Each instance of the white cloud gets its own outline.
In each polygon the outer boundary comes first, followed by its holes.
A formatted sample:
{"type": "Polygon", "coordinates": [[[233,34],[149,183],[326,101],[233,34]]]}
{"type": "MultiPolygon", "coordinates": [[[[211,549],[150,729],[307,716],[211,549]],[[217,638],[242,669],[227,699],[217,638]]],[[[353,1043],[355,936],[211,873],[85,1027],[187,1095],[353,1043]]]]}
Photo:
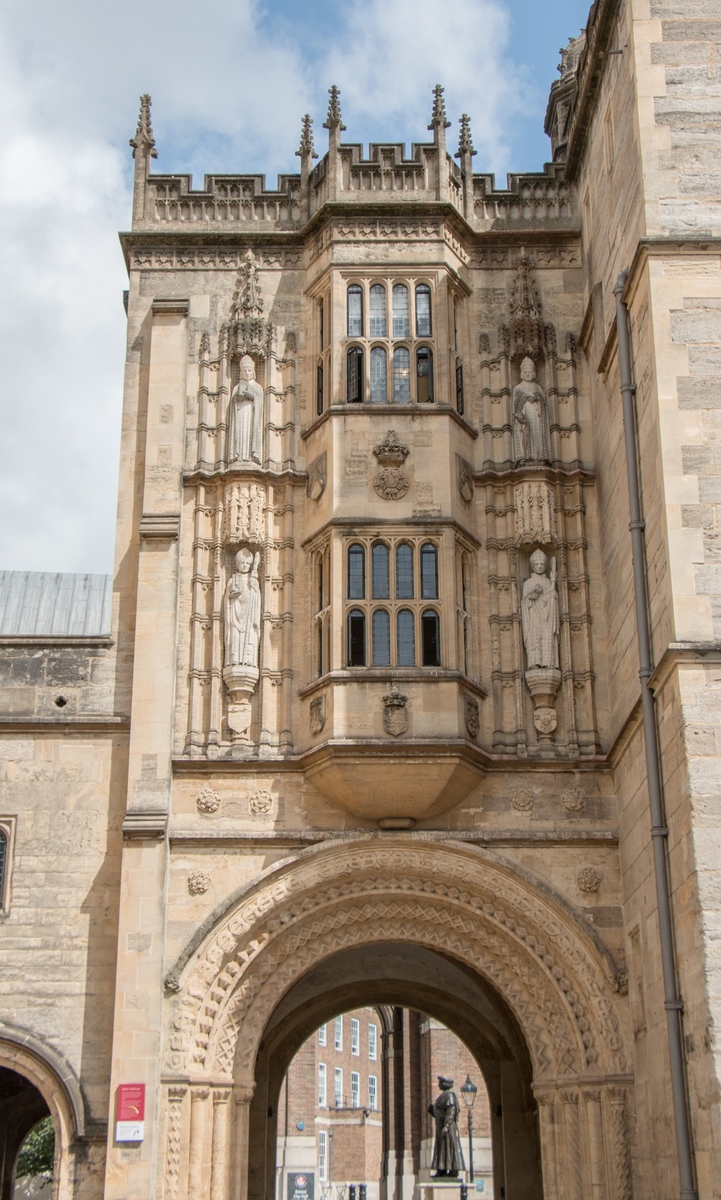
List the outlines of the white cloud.
{"type": "Polygon", "coordinates": [[[507,10],[500,0],[338,0],[332,31],[316,37],[311,4],[298,5],[281,21],[273,21],[273,0],[262,11],[256,0],[208,0],[200,10],[193,0],[127,0],[122,6],[87,0],[28,0],[5,10],[4,42],[0,47],[0,102],[5,133],[0,148],[0,326],[3,334],[4,386],[0,403],[0,567],[24,569],[105,570],[111,569],[125,330],[120,294],[127,283],[116,231],[129,225],[131,160],[127,140],[134,130],[139,92],[152,92],[161,170],[294,171],[301,113],[315,113],[318,149],[322,152],[327,86],[340,84],[349,139],[426,139],[434,82],[446,83],[449,115],[471,112],[475,142],[485,169],[503,159],[505,121],[518,106],[524,83],[507,60],[507,10]]]}

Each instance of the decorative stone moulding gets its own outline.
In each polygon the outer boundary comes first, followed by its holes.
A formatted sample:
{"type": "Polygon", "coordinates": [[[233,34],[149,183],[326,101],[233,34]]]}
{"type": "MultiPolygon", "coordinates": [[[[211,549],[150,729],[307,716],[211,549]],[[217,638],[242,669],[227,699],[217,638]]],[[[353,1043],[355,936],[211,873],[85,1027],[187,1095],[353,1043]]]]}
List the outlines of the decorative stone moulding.
{"type": "Polygon", "coordinates": [[[326,695],[324,693],[319,696],[314,697],[310,702],[309,711],[309,726],[311,734],[315,736],[319,735],[322,731],[325,725],[326,719],[326,695]]]}
{"type": "Polygon", "coordinates": [[[273,801],[271,793],[266,790],[259,790],[251,795],[249,803],[250,812],[255,815],[263,815],[269,813],[272,807],[273,801]]]}
{"type": "Polygon", "coordinates": [[[407,492],[410,486],[410,482],[402,467],[410,452],[410,448],[400,443],[394,430],[388,430],[385,440],[374,447],[373,452],[381,468],[374,480],[374,488],[381,497],[388,500],[394,500],[402,498],[407,492]]]}
{"type": "Polygon", "coordinates": [[[401,819],[415,821],[435,817],[459,805],[482,780],[482,768],[476,764],[472,750],[440,750],[437,746],[409,741],[396,749],[393,743],[358,746],[350,744],[324,746],[312,754],[305,776],[331,803],[359,819],[377,822],[401,819]]]}
{"type": "Polygon", "coordinates": [[[235,744],[250,744],[250,729],[252,717],[251,697],[257,686],[260,672],[258,667],[248,666],[231,666],[224,669],[223,678],[229,693],[228,714],[228,724],[235,744]]]}
{"type": "Polygon", "coordinates": [[[554,492],[550,485],[542,481],[526,481],[515,486],[514,494],[516,540],[521,544],[536,543],[546,544],[556,540],[556,523],[554,507],[554,492]]]}
{"type": "Polygon", "coordinates": [[[383,721],[385,732],[395,737],[406,733],[408,728],[407,697],[396,691],[393,691],[383,697],[384,708],[383,721]]]}
{"type": "Polygon", "coordinates": [[[267,493],[264,485],[231,483],[224,487],[224,540],[226,544],[262,544],[265,539],[265,511],[267,503],[267,493]]]}
{"type": "Polygon", "coordinates": [[[188,891],[191,895],[202,894],[209,889],[211,882],[210,874],[202,870],[197,869],[189,872],[187,880],[188,891]]]}
{"type": "Polygon", "coordinates": [[[199,812],[206,814],[210,814],[214,813],[219,809],[221,802],[221,797],[217,792],[210,788],[205,788],[198,793],[196,799],[196,805],[199,812]]]}
{"type": "Polygon", "coordinates": [[[562,798],[562,803],[565,810],[571,812],[581,812],[585,807],[585,797],[579,788],[569,788],[564,791],[562,798]]]}

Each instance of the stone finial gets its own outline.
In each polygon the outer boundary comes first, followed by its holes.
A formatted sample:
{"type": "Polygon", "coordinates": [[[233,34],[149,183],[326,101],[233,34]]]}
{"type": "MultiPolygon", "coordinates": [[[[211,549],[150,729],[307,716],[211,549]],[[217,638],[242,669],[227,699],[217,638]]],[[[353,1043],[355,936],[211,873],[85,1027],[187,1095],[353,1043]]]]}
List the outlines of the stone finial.
{"type": "Polygon", "coordinates": [[[467,113],[463,113],[459,121],[460,126],[458,150],[455,157],[462,158],[466,155],[475,156],[477,153],[473,147],[470,125],[470,119],[467,113]]]}
{"type": "Polygon", "coordinates": [[[339,100],[340,90],[335,84],[329,90],[330,101],[329,101],[327,118],[324,127],[330,131],[337,129],[344,132],[346,128],[342,123],[342,118],[339,100]]]}
{"type": "Polygon", "coordinates": [[[305,114],[302,120],[302,125],[300,145],[295,154],[302,158],[317,158],[318,156],[314,149],[312,125],[312,119],[309,114],[305,114]]]}
{"type": "Polygon", "coordinates": [[[433,88],[434,96],[434,103],[431,123],[428,127],[429,130],[444,129],[449,128],[451,124],[447,119],[443,95],[444,89],[439,83],[433,88]]]}
{"type": "Polygon", "coordinates": [[[152,101],[149,94],[143,94],[140,98],[140,108],[138,122],[135,137],[128,142],[133,150],[134,159],[139,152],[147,154],[152,157],[157,159],[157,152],[153,135],[150,110],[152,101]]]}

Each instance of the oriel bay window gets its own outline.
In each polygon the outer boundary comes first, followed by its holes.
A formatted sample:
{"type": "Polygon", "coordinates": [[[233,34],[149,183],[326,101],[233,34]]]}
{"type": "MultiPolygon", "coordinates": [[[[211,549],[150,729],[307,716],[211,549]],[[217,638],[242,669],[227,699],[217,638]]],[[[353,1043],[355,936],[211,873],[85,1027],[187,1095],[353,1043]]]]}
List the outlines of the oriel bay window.
{"type": "Polygon", "coordinates": [[[434,542],[403,538],[355,540],[347,548],[346,662],[349,667],[408,667],[441,665],[440,634],[440,611],[427,605],[428,600],[439,600],[438,565],[438,547],[434,542]],[[367,586],[365,573],[366,561],[370,563],[370,578],[367,586]],[[420,584],[420,596],[416,590],[416,579],[420,584]]]}
{"type": "MultiPolygon", "coordinates": [[[[346,398],[348,403],[361,403],[368,398],[371,403],[431,403],[435,397],[433,360],[434,346],[425,342],[433,336],[431,284],[395,282],[389,279],[385,282],[367,280],[349,283],[346,290],[346,334],[355,344],[346,346],[346,398]],[[420,346],[415,339],[424,339],[420,346]]],[[[316,388],[318,415],[322,412],[322,384],[319,377],[316,388]]],[[[328,391],[328,378],[324,386],[328,391]]]]}

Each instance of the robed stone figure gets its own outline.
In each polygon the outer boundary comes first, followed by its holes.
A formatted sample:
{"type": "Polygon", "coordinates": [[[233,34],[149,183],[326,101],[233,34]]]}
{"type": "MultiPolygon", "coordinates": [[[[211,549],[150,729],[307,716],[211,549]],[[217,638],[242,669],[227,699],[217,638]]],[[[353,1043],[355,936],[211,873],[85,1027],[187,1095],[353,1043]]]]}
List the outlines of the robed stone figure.
{"type": "Polygon", "coordinates": [[[532,360],[527,357],[522,360],[520,371],[521,379],[514,389],[512,399],[514,438],[514,451],[516,461],[550,461],[550,437],[546,397],[543,389],[536,380],[536,369],[532,360]]]}
{"type": "Polygon", "coordinates": [[[242,547],[236,554],[233,573],[229,578],[224,597],[224,621],[225,667],[258,667],[261,614],[261,597],[258,575],[260,555],[242,547]]]}
{"type": "Polygon", "coordinates": [[[527,669],[559,667],[559,607],[556,580],[556,558],[551,559],[550,577],[547,573],[548,560],[544,552],[539,549],[532,554],[530,560],[531,576],[524,582],[521,604],[522,629],[527,661],[527,669]]]}
{"type": "Polygon", "coordinates": [[[453,1088],[453,1080],[439,1075],[438,1082],[441,1093],[428,1110],[435,1122],[435,1137],[431,1170],[435,1171],[436,1177],[457,1177],[460,1171],[466,1170],[464,1160],[458,1125],[460,1106],[453,1088]]]}
{"type": "Polygon", "coordinates": [[[263,391],[255,378],[255,365],[251,356],[245,355],[240,359],[240,380],[233,390],[229,406],[227,461],[229,465],[237,462],[246,463],[262,463],[263,423],[263,391]]]}

